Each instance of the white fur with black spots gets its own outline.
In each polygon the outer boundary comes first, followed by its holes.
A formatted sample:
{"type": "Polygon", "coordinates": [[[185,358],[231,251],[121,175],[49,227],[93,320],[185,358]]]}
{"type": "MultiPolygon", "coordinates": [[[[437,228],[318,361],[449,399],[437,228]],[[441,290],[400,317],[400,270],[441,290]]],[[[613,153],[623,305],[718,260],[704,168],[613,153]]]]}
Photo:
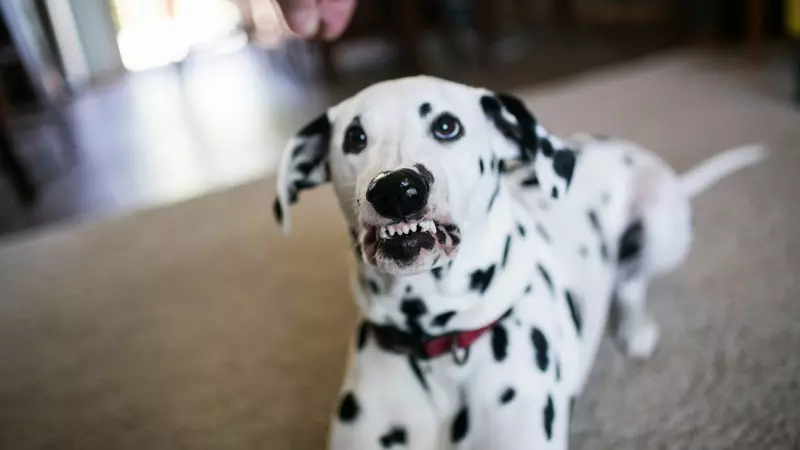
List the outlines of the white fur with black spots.
{"type": "Polygon", "coordinates": [[[352,285],[363,320],[356,333],[339,406],[331,425],[330,448],[334,450],[389,448],[422,449],[567,449],[571,400],[581,393],[614,305],[617,314],[611,338],[631,357],[648,357],[655,349],[659,329],[645,308],[646,283],[676,267],[687,255],[691,241],[690,198],[723,176],[761,159],[765,153],[758,146],[729,151],[680,177],[650,151],[626,141],[579,135],[561,139],[551,135],[516,97],[427,77],[412,77],[376,84],[326,111],[290,141],[280,166],[275,214],[287,233],[290,227],[289,208],[301,191],[331,181],[353,237],[359,266],[352,285]],[[431,357],[424,346],[433,340],[471,330],[482,330],[470,345],[431,357]]]}

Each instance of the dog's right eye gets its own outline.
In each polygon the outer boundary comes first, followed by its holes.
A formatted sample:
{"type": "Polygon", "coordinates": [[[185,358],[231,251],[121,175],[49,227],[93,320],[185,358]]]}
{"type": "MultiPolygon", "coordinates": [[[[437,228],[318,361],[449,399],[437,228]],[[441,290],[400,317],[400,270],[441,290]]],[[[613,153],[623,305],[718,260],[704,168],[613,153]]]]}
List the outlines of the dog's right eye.
{"type": "Polygon", "coordinates": [[[367,137],[363,128],[357,124],[353,124],[346,130],[344,138],[343,149],[344,153],[351,154],[359,154],[367,145],[367,137]]]}

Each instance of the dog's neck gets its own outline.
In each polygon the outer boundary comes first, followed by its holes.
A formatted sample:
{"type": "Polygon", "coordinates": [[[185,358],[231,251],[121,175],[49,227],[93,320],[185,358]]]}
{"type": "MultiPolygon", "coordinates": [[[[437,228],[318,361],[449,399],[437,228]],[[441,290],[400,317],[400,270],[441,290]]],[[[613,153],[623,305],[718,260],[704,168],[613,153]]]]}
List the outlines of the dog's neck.
{"type": "Polygon", "coordinates": [[[524,295],[529,269],[518,264],[508,264],[512,252],[531,251],[525,243],[531,241],[532,233],[526,238],[523,231],[528,219],[506,185],[501,183],[497,197],[485,218],[462,229],[462,242],[458,254],[450,262],[439,268],[410,276],[394,276],[379,272],[371,266],[359,264],[356,294],[357,302],[365,319],[376,324],[391,326],[417,334],[430,336],[480,328],[496,320],[509,310],[517,300],[524,295]]]}

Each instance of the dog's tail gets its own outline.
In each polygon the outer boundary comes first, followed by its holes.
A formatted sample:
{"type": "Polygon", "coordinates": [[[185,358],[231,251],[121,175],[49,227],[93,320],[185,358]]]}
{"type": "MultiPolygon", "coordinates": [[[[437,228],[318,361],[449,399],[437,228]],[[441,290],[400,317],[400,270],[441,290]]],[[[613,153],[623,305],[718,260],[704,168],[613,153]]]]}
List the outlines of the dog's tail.
{"type": "Polygon", "coordinates": [[[708,159],[681,175],[681,184],[687,196],[691,198],[701,193],[723,178],[737,171],[761,161],[766,158],[768,153],[764,146],[759,144],[754,144],[724,151],[708,159]]]}

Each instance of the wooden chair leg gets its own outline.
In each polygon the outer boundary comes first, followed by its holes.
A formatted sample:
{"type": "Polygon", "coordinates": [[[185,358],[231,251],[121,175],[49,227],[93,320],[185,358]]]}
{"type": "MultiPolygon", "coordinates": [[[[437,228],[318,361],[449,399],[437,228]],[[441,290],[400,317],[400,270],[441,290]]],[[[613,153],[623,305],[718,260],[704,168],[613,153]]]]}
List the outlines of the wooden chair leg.
{"type": "Polygon", "coordinates": [[[420,73],[423,68],[419,57],[418,40],[421,30],[420,6],[417,0],[392,0],[392,6],[396,19],[396,33],[401,57],[405,66],[413,73],[420,73]]]}
{"type": "Polygon", "coordinates": [[[747,0],[745,8],[747,44],[747,51],[749,59],[755,62],[761,59],[763,51],[765,11],[765,0],[747,0]]]}
{"type": "Polygon", "coordinates": [[[21,201],[27,204],[33,202],[37,195],[37,190],[31,174],[27,170],[15,152],[13,141],[11,137],[10,131],[7,125],[8,121],[6,97],[3,92],[0,92],[0,168],[6,175],[12,187],[21,201]]]}
{"type": "Polygon", "coordinates": [[[481,60],[483,64],[488,65],[493,63],[494,56],[492,48],[497,38],[497,15],[493,0],[476,0],[474,4],[475,6],[475,16],[477,29],[481,40],[480,44],[481,60]]]}
{"type": "Polygon", "coordinates": [[[551,10],[557,23],[563,26],[569,26],[573,24],[574,20],[574,0],[551,0],[551,10]]]}
{"type": "Polygon", "coordinates": [[[335,43],[331,42],[321,42],[319,46],[322,63],[323,75],[326,82],[334,84],[340,81],[339,73],[336,66],[333,53],[335,43]]]}
{"type": "Polygon", "coordinates": [[[13,145],[7,129],[4,124],[0,128],[0,168],[2,168],[18,197],[22,202],[27,204],[33,202],[37,195],[37,190],[32,178],[14,151],[13,145]]]}

